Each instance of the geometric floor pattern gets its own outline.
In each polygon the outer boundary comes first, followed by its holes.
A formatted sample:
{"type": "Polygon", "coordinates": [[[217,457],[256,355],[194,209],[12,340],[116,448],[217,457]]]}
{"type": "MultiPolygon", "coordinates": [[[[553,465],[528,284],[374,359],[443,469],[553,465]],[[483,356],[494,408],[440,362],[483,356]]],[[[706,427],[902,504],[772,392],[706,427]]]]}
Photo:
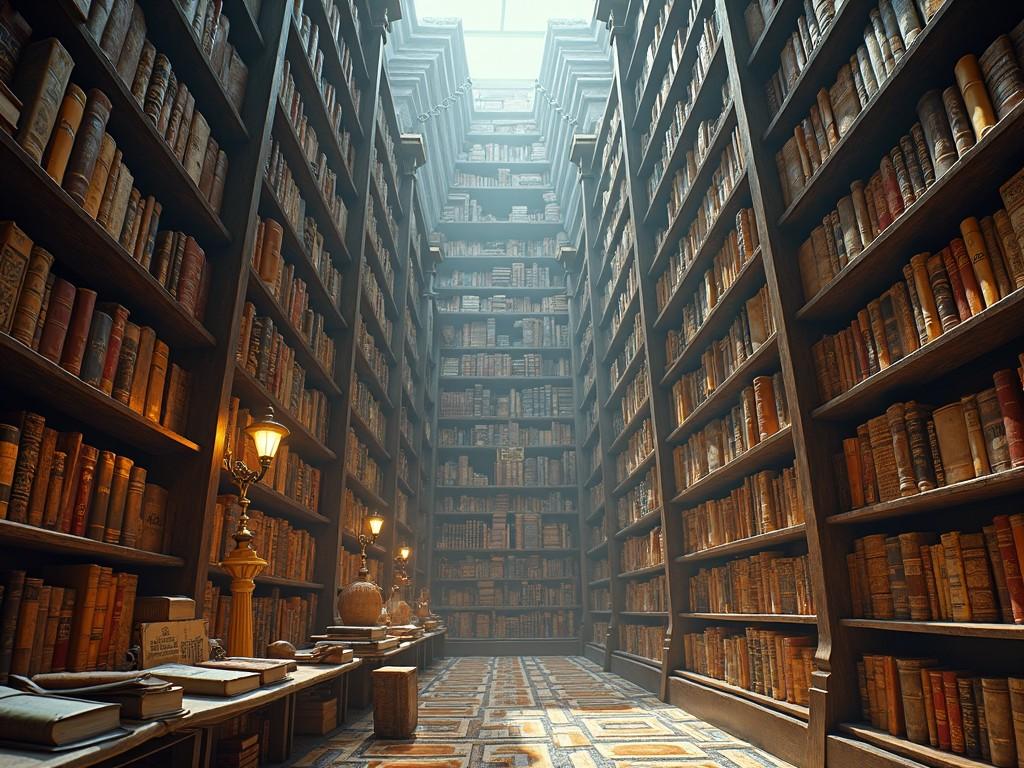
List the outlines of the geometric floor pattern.
{"type": "Polygon", "coordinates": [[[372,736],[372,714],[358,719],[322,741],[294,763],[295,768],[587,768],[789,768],[788,764],[657,698],[648,691],[603,670],[584,657],[464,657],[441,660],[420,677],[417,738],[409,741],[384,741],[372,736]]]}

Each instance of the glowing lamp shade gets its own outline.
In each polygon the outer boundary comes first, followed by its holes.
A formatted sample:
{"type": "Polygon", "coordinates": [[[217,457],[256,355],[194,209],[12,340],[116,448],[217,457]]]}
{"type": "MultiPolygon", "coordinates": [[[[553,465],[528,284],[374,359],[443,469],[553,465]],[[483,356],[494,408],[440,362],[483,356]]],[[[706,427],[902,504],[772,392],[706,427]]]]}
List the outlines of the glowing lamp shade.
{"type": "Polygon", "coordinates": [[[283,439],[289,435],[289,430],[282,424],[275,420],[272,408],[268,408],[266,415],[259,421],[254,422],[245,428],[245,432],[254,442],[258,457],[262,460],[272,460],[275,456],[283,439]]]}
{"type": "Polygon", "coordinates": [[[375,515],[367,517],[367,523],[373,536],[378,536],[382,529],[384,522],[383,516],[375,515]]]}
{"type": "Polygon", "coordinates": [[[399,550],[399,558],[403,561],[407,561],[411,554],[411,548],[408,546],[402,546],[399,550]]]}

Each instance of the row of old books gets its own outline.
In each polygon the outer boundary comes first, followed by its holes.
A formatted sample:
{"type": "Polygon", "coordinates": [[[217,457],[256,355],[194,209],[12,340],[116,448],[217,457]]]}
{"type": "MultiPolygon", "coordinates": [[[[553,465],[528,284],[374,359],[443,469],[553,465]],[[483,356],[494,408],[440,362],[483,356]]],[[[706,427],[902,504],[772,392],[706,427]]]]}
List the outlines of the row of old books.
{"type": "Polygon", "coordinates": [[[575,445],[575,432],[573,423],[552,423],[549,428],[531,427],[514,423],[510,424],[481,424],[468,427],[444,427],[438,430],[439,446],[467,446],[500,448],[505,447],[542,447],[575,445]]]}
{"type": "Polygon", "coordinates": [[[646,533],[628,538],[622,541],[620,551],[620,574],[661,565],[664,561],[665,553],[662,529],[659,524],[646,533]]]}
{"type": "Polygon", "coordinates": [[[603,520],[599,526],[593,526],[589,528],[588,543],[588,548],[592,550],[602,547],[607,543],[608,538],[603,528],[603,520]]]}
{"type": "Polygon", "coordinates": [[[572,388],[547,385],[523,389],[511,389],[506,396],[481,385],[475,385],[462,391],[443,391],[439,393],[439,416],[444,417],[488,417],[511,418],[568,417],[573,415],[574,397],[572,388]]]}
{"type": "Polygon", "coordinates": [[[528,205],[512,205],[507,218],[486,209],[483,203],[467,192],[449,192],[441,213],[440,221],[444,223],[534,223],[541,222],[556,223],[561,220],[558,204],[547,205],[541,210],[532,210],[528,205]]]}
{"type": "MultiPolygon", "coordinates": [[[[347,584],[357,580],[359,571],[361,567],[361,559],[358,553],[342,551],[340,556],[341,568],[339,575],[340,583],[347,584]]],[[[383,573],[382,562],[371,553],[367,561],[367,566],[370,580],[379,584],[383,573]]]]}
{"type": "Polygon", "coordinates": [[[509,168],[499,168],[494,175],[483,175],[456,170],[453,182],[455,187],[509,188],[528,188],[546,186],[550,184],[550,175],[546,172],[514,172],[509,168]]]}
{"type": "Polygon", "coordinates": [[[745,478],[742,485],[731,490],[727,497],[707,500],[682,512],[684,553],[694,553],[755,536],[800,525],[805,522],[805,511],[800,498],[795,466],[780,470],[764,470],[745,478]]]}
{"type": "Polygon", "coordinates": [[[320,39],[320,29],[302,9],[302,2],[297,2],[292,5],[293,15],[293,22],[302,42],[304,53],[324,106],[336,131],[340,131],[345,118],[337,91],[338,87],[345,87],[350,93],[355,111],[358,113],[362,95],[362,91],[355,78],[353,57],[345,38],[340,32],[340,17],[335,14],[331,32],[332,44],[336,45],[342,64],[342,75],[344,82],[340,84],[332,82],[325,72],[324,55],[319,45],[320,39]]]}
{"type": "Polygon", "coordinates": [[[496,535],[496,527],[483,521],[472,520],[456,523],[442,523],[437,531],[436,546],[443,549],[456,550],[487,549],[545,549],[562,550],[574,546],[574,536],[567,523],[542,523],[534,513],[517,513],[510,522],[503,520],[497,528],[500,535],[496,535]]]}
{"type": "Polygon", "coordinates": [[[748,627],[740,634],[736,629],[723,627],[709,627],[701,633],[684,633],[684,669],[778,700],[802,706],[808,706],[814,655],[817,643],[813,636],[794,634],[748,627]]]}
{"type": "MultiPolygon", "coordinates": [[[[664,78],[668,80],[674,79],[674,74],[681,61],[685,42],[690,38],[693,26],[697,21],[702,8],[701,0],[690,0],[684,21],[681,17],[678,22],[670,18],[675,4],[666,0],[661,7],[651,41],[646,50],[642,68],[636,79],[634,90],[636,101],[640,103],[648,84],[665,33],[672,33],[666,72],[664,78]],[[668,27],[671,22],[675,28],[668,27]]],[[[616,109],[609,131],[613,133],[618,122],[619,110],[616,109]]],[[[651,10],[646,3],[640,15],[645,17],[651,10]]]]}
{"type": "Polygon", "coordinates": [[[524,583],[517,586],[507,585],[484,579],[472,588],[441,588],[439,602],[444,608],[463,607],[567,607],[575,605],[579,600],[575,583],[568,583],[557,585],[546,585],[538,583],[524,583]]]}
{"type": "Polygon", "coordinates": [[[887,655],[865,654],[857,666],[862,717],[873,726],[909,741],[989,763],[1000,768],[1015,768],[1024,752],[1024,682],[1022,678],[979,675],[962,669],[949,669],[935,658],[899,658],[887,655]]]}
{"type": "Polygon", "coordinates": [[[558,490],[546,494],[538,493],[529,495],[517,494],[513,495],[500,493],[492,496],[464,495],[457,497],[447,495],[436,502],[435,509],[441,514],[463,513],[472,514],[484,514],[528,512],[540,514],[572,513],[576,508],[575,498],[558,490]]]}
{"type": "MultiPolygon", "coordinates": [[[[387,419],[380,403],[375,396],[373,390],[353,373],[351,388],[351,397],[352,407],[372,433],[377,437],[381,444],[384,444],[387,425],[387,419]]],[[[410,427],[408,435],[411,435],[411,422],[409,422],[410,427]]],[[[403,406],[403,416],[405,411],[403,406]]]]}
{"type": "Polygon", "coordinates": [[[135,464],[132,458],[85,444],[81,432],[61,432],[47,426],[44,416],[30,412],[19,412],[0,427],[0,519],[93,539],[97,541],[164,553],[169,531],[166,524],[167,491],[161,486],[147,482],[147,470],[135,464]]]}
{"type": "MultiPolygon", "coordinates": [[[[257,230],[251,262],[252,268],[275,298],[292,326],[313,349],[320,360],[330,360],[333,356],[333,345],[327,345],[324,315],[310,306],[310,290],[306,281],[296,275],[296,265],[284,259],[282,252],[283,226],[273,219],[260,220],[257,230]]],[[[339,308],[342,282],[341,274],[333,265],[330,254],[322,248],[322,237],[317,233],[319,240],[318,247],[308,254],[304,252],[295,256],[306,259],[318,277],[324,291],[335,308],[339,308]]]]}
{"type": "MultiPolygon", "coordinates": [[[[721,247],[702,276],[701,282],[683,313],[682,324],[670,331],[666,344],[671,344],[667,358],[674,360],[735,282],[748,262],[753,258],[759,247],[758,233],[753,209],[744,208],[737,212],[735,226],[724,239],[721,247]]],[[[681,238],[676,249],[668,255],[668,263],[656,282],[656,299],[659,312],[663,310],[688,274],[691,266],[697,258],[707,232],[691,230],[686,236],[681,238]]]]}
{"type": "Polygon", "coordinates": [[[691,611],[736,614],[815,615],[815,605],[810,583],[810,567],[807,555],[788,557],[773,551],[766,551],[744,558],[735,559],[720,566],[700,569],[688,579],[689,605],[691,611]]]}
{"type": "Polygon", "coordinates": [[[664,652],[665,627],[660,625],[620,623],[618,627],[618,649],[660,663],[664,652]]]}
{"type": "Polygon", "coordinates": [[[566,313],[568,309],[568,297],[561,295],[546,296],[539,299],[519,296],[506,296],[498,294],[489,296],[466,295],[444,296],[435,300],[439,312],[466,313],[478,312],[499,313],[566,313]]]}
{"type": "Polygon", "coordinates": [[[576,449],[563,451],[559,457],[538,456],[519,459],[503,460],[500,455],[502,448],[494,466],[494,484],[500,486],[511,486],[520,485],[528,487],[545,486],[576,485],[576,449]]]}
{"type": "MultiPolygon", "coordinates": [[[[636,312],[633,316],[633,323],[628,336],[623,343],[620,351],[608,366],[609,381],[613,392],[621,381],[623,376],[642,349],[646,338],[640,314],[636,312]]],[[[593,361],[588,358],[588,377],[584,383],[583,391],[586,392],[589,386],[589,378],[594,375],[593,361]]],[[[611,331],[609,337],[615,337],[615,331],[611,331]]],[[[617,317],[613,322],[618,326],[617,317]]]]}
{"type": "Polygon", "coordinates": [[[997,516],[979,532],[910,532],[897,535],[873,534],[855,540],[853,552],[847,556],[853,611],[855,618],[1024,624],[1024,587],[1020,565],[1024,558],[1024,515],[1018,514],[997,516]]]}
{"type": "Polygon", "coordinates": [[[469,128],[469,132],[475,134],[480,133],[498,135],[519,135],[537,133],[538,125],[533,121],[516,120],[510,121],[494,120],[488,119],[480,121],[472,121],[469,128]]]}
{"type": "Polygon", "coordinates": [[[546,160],[546,144],[541,142],[524,144],[513,144],[502,142],[491,142],[489,143],[472,143],[467,145],[461,154],[463,158],[470,162],[537,162],[546,160]]]}
{"type": "Polygon", "coordinates": [[[625,446],[615,455],[616,475],[616,481],[620,483],[626,480],[635,471],[649,459],[653,453],[655,444],[652,424],[650,418],[645,418],[639,424],[636,430],[631,433],[625,446]]]}
{"type": "MultiPolygon", "coordinates": [[[[654,511],[659,509],[661,505],[659,485],[656,474],[656,469],[652,468],[643,479],[616,500],[616,518],[619,530],[623,529],[654,511]]],[[[603,483],[599,483],[599,487],[603,487],[603,483]]],[[[597,505],[592,505],[593,510],[597,505]]]]}
{"type": "MultiPolygon", "coordinates": [[[[378,325],[384,346],[390,345],[392,337],[393,322],[388,313],[386,295],[390,296],[390,289],[386,292],[381,286],[376,272],[371,269],[364,254],[361,273],[362,287],[362,296],[360,300],[360,307],[368,309],[378,325]]],[[[382,252],[377,250],[378,255],[382,252]]]]}
{"type": "MultiPolygon", "coordinates": [[[[283,596],[278,589],[273,588],[270,595],[257,595],[253,597],[253,619],[254,647],[258,655],[265,654],[268,644],[278,640],[285,640],[296,645],[308,644],[310,634],[315,631],[318,596],[314,591],[297,595],[283,596]]],[[[226,638],[230,627],[232,604],[232,595],[225,589],[207,580],[204,600],[203,615],[207,622],[209,637],[226,638]]]]}
{"type": "Polygon", "coordinates": [[[230,20],[227,14],[223,11],[222,4],[212,0],[179,0],[182,10],[214,72],[223,85],[225,94],[236,111],[241,111],[248,78],[248,68],[235,47],[229,40],[230,20]]]}
{"type": "Polygon", "coordinates": [[[242,314],[236,351],[236,359],[240,366],[265,387],[270,394],[280,402],[293,417],[322,442],[326,439],[330,406],[327,397],[321,390],[306,387],[307,372],[295,359],[296,353],[276,327],[273,317],[258,315],[254,303],[246,302],[242,314]]]}
{"type": "Polygon", "coordinates": [[[514,259],[554,257],[558,251],[559,245],[568,238],[562,233],[557,237],[548,237],[540,239],[513,239],[491,241],[454,239],[445,241],[444,245],[446,258],[474,257],[484,257],[504,259],[514,259]]]}
{"type": "Polygon", "coordinates": [[[677,492],[681,492],[713,472],[717,471],[789,425],[789,409],[781,372],[770,376],[755,376],[751,386],[742,389],[738,403],[725,416],[710,422],[699,431],[690,436],[685,444],[677,446],[673,452],[674,473],[677,492]]]}
{"type": "Polygon", "coordinates": [[[356,317],[356,345],[376,379],[381,388],[386,392],[389,385],[390,373],[390,364],[386,355],[373,335],[367,328],[361,314],[356,317]]]}
{"type": "MultiPolygon", "coordinates": [[[[671,200],[670,209],[676,212],[687,195],[709,153],[714,139],[730,112],[732,102],[730,82],[726,79],[722,82],[720,96],[721,106],[718,113],[696,124],[692,146],[686,152],[682,163],[673,173],[668,191],[671,200]]],[[[666,172],[676,151],[680,135],[672,125],[666,135],[667,140],[661,147],[661,152],[654,164],[646,181],[647,200],[652,202],[658,194],[666,172]]]]}
{"type": "Polygon", "coordinates": [[[771,338],[775,332],[774,315],[772,311],[767,286],[762,286],[760,290],[740,307],[725,336],[711,342],[701,355],[699,367],[685,374],[672,385],[672,406],[677,425],[683,424],[694,411],[710,399],[735,371],[771,338]]]}
{"type": "Polygon", "coordinates": [[[456,269],[437,280],[437,287],[450,288],[505,287],[514,288],[537,288],[564,287],[565,279],[563,275],[553,272],[550,267],[522,262],[514,262],[506,266],[495,266],[488,270],[464,271],[456,269]]]}
{"type": "Polygon", "coordinates": [[[893,404],[882,414],[857,427],[856,437],[843,439],[843,458],[837,457],[836,465],[840,475],[840,487],[849,490],[849,506],[853,509],[959,483],[1024,465],[1024,397],[1019,370],[1003,369],[993,374],[994,388],[967,395],[958,400],[934,409],[914,401],[893,404]]]}
{"type": "Polygon", "coordinates": [[[591,588],[589,592],[589,601],[588,606],[591,611],[602,612],[610,612],[612,604],[610,588],[605,587],[599,588],[591,588]]]}
{"type": "Polygon", "coordinates": [[[570,638],[576,633],[578,620],[575,613],[562,609],[555,611],[538,610],[515,615],[493,615],[488,612],[455,611],[446,615],[446,623],[451,637],[458,639],[547,639],[570,638]]]}
{"type": "Polygon", "coordinates": [[[466,557],[451,561],[444,557],[438,559],[437,579],[532,579],[577,577],[579,571],[578,560],[565,558],[551,559],[545,556],[535,555],[520,556],[516,555],[499,556],[495,555],[487,558],[466,557]]]}
{"type": "MultiPolygon", "coordinates": [[[[308,531],[295,528],[286,520],[268,515],[259,510],[251,509],[247,511],[250,517],[247,527],[253,534],[251,545],[268,564],[263,575],[300,581],[312,581],[316,554],[316,539],[308,531]]],[[[219,564],[236,546],[232,536],[236,532],[241,511],[235,495],[219,495],[216,500],[211,528],[209,559],[210,564],[219,564]]]]}
{"type": "MultiPolygon", "coordinates": [[[[261,484],[288,498],[314,513],[319,509],[321,470],[305,462],[285,442],[280,446],[276,456],[261,484]]],[[[246,427],[255,420],[249,408],[242,408],[238,397],[232,397],[229,402],[228,417],[225,435],[225,453],[232,452],[235,458],[242,458],[249,467],[257,467],[259,463],[254,444],[245,433],[246,427]]]]}
{"type": "MultiPolygon", "coordinates": [[[[995,127],[997,121],[1007,117],[1024,98],[1024,78],[1008,36],[1002,35],[979,59],[970,53],[958,61],[954,71],[957,86],[931,90],[923,95],[916,106],[919,120],[880,161],[879,168],[867,181],[855,180],[850,186],[851,194],[843,197],[799,249],[798,256],[805,297],[810,299],[850,262],[854,260],[886,229],[899,219],[938,179],[955,167],[960,158],[995,127]]],[[[799,158],[787,157],[782,161],[787,176],[783,176],[785,198],[794,196],[792,177],[800,163],[799,158]]],[[[1015,34],[1024,38],[1023,22],[1015,34]]]]}
{"type": "Polygon", "coordinates": [[[627,265],[627,279],[621,283],[618,282],[617,276],[606,283],[604,295],[601,301],[601,309],[602,317],[609,307],[614,307],[610,318],[608,334],[610,338],[615,338],[621,325],[629,315],[637,292],[638,283],[636,270],[627,265]],[[615,291],[614,297],[611,291],[615,291]]]}
{"type": "Polygon", "coordinates": [[[613,432],[618,435],[625,427],[644,407],[648,402],[650,391],[650,382],[645,359],[640,365],[630,382],[626,385],[619,402],[619,410],[612,413],[613,425],[613,432]]]}
{"type": "MultiPolygon", "coordinates": [[[[1024,285],[1024,260],[1019,246],[1024,239],[1024,226],[1017,235],[1008,211],[1001,209],[983,218],[968,217],[959,224],[962,237],[956,237],[934,255],[924,251],[915,255],[903,267],[904,278],[858,312],[848,328],[824,337],[812,347],[820,397],[825,401],[841,394],[976,316],[982,316],[986,310],[1024,285]]],[[[1017,188],[1024,188],[1024,172],[1020,172],[1000,189],[1004,199],[1015,201],[1017,188]]]]}
{"type": "Polygon", "coordinates": [[[605,647],[609,633],[609,622],[605,621],[592,621],[591,626],[592,632],[591,637],[591,641],[595,644],[603,648],[605,647]]]}
{"type": "Polygon", "coordinates": [[[624,610],[630,612],[664,612],[668,610],[668,598],[665,574],[660,574],[650,579],[634,581],[627,581],[625,585],[625,597],[624,610]]]}
{"type": "Polygon", "coordinates": [[[8,570],[3,576],[0,612],[1,639],[0,644],[0,682],[6,684],[9,674],[28,676],[42,672],[116,670],[126,667],[138,578],[135,574],[114,573],[111,568],[98,565],[50,565],[45,570],[45,579],[29,575],[23,570],[8,570]]]}
{"type": "MultiPolygon", "coordinates": [[[[111,63],[145,115],[154,125],[214,213],[219,213],[228,167],[228,157],[211,133],[211,128],[203,113],[197,108],[195,97],[173,69],[168,55],[157,52],[152,42],[147,39],[146,18],[141,6],[133,0],[119,0],[114,3],[96,3],[90,12],[87,28],[111,63]]],[[[108,115],[110,107],[108,100],[106,107],[108,115]]],[[[83,127],[89,123],[83,119],[83,127]]]]}
{"type": "Polygon", "coordinates": [[[78,287],[53,272],[54,256],[40,246],[36,246],[14,222],[1,222],[0,227],[0,264],[4,277],[0,290],[0,330],[91,386],[147,419],[179,433],[185,432],[191,376],[176,363],[170,363],[168,345],[157,338],[154,329],[128,321],[129,310],[114,302],[97,302],[97,292],[84,287],[78,287]]]}
{"type": "MultiPolygon", "coordinates": [[[[853,126],[858,116],[868,105],[875,94],[885,86],[887,79],[912,44],[922,32],[923,25],[911,2],[898,2],[899,8],[896,12],[891,0],[882,0],[870,13],[870,24],[864,31],[864,43],[839,70],[834,84],[819,90],[808,114],[794,127],[794,135],[776,156],[788,201],[794,199],[853,126]]],[[[795,46],[787,45],[783,50],[782,67],[775,76],[785,75],[787,82],[780,87],[773,82],[768,83],[769,102],[774,105],[773,113],[781,102],[777,96],[789,89],[803,65],[800,61],[800,37],[794,34],[795,46]]]]}
{"type": "Polygon", "coordinates": [[[345,452],[345,467],[348,472],[374,493],[379,495],[383,489],[384,471],[371,455],[369,449],[357,436],[354,429],[350,428],[348,445],[345,452]]]}
{"type": "Polygon", "coordinates": [[[482,353],[465,354],[455,357],[442,356],[440,362],[440,376],[532,377],[541,376],[554,376],[569,377],[572,372],[570,359],[566,356],[552,357],[535,353],[526,353],[514,356],[506,353],[482,353]]]}
{"type": "Polygon", "coordinates": [[[287,163],[280,148],[278,141],[274,140],[272,144],[270,159],[264,171],[264,177],[273,194],[278,206],[283,212],[285,217],[296,232],[304,232],[304,226],[307,220],[306,214],[307,204],[294,178],[293,172],[287,163]]]}
{"type": "Polygon", "coordinates": [[[610,577],[610,563],[607,557],[603,558],[590,560],[590,570],[589,579],[594,580],[606,579],[610,577]]]}

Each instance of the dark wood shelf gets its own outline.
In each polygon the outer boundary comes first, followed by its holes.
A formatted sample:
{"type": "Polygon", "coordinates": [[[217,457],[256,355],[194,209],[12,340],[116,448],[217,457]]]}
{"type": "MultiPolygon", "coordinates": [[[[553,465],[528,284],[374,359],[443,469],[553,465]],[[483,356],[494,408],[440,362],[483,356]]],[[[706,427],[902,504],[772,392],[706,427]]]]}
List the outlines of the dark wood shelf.
{"type": "Polygon", "coordinates": [[[680,612],[680,618],[704,621],[723,621],[749,623],[789,624],[800,624],[815,625],[818,618],[814,615],[780,614],[740,614],[705,612],[680,612]]]}
{"type": "Polygon", "coordinates": [[[523,554],[544,554],[556,556],[559,558],[578,557],[578,550],[574,549],[548,548],[517,549],[505,548],[469,548],[457,549],[442,547],[435,547],[435,552],[442,556],[463,555],[496,554],[512,555],[523,554]]]}
{"type": "Polygon", "coordinates": [[[620,498],[639,483],[646,475],[646,473],[656,466],[657,452],[653,449],[647,456],[616,485],[612,491],[613,498],[620,498]]]}
{"type": "Polygon", "coordinates": [[[610,365],[611,361],[617,357],[620,350],[624,345],[634,327],[631,321],[634,314],[639,311],[640,304],[639,287],[633,287],[633,290],[625,310],[621,315],[618,326],[613,330],[605,352],[602,358],[602,364],[610,365]]]}
{"type": "Polygon", "coordinates": [[[806,539],[806,525],[802,523],[797,525],[745,538],[719,545],[695,552],[683,554],[675,558],[676,562],[702,562],[743,553],[759,551],[775,546],[806,539]]]}
{"type": "Polygon", "coordinates": [[[452,424],[460,423],[467,424],[481,422],[506,422],[529,423],[560,422],[572,423],[575,418],[571,415],[562,415],[559,416],[438,416],[437,420],[439,427],[447,423],[452,424]]]}
{"type": "Polygon", "coordinates": [[[391,506],[385,499],[350,471],[346,469],[345,473],[346,483],[346,487],[351,489],[366,502],[379,510],[390,510],[391,506]]]}
{"type": "MultiPolygon", "coordinates": [[[[325,588],[323,584],[262,574],[253,578],[257,586],[264,586],[307,591],[320,591],[325,588]]],[[[226,579],[230,578],[228,572],[218,564],[210,563],[207,570],[210,575],[226,579]]]]}
{"type": "Polygon", "coordinates": [[[521,222],[503,221],[463,222],[453,222],[439,221],[436,226],[438,230],[447,233],[454,238],[484,239],[489,240],[509,238],[535,239],[540,237],[557,235],[562,226],[562,222],[538,221],[521,222]]]}
{"type": "Polygon", "coordinates": [[[1010,640],[1021,640],[1024,636],[1024,625],[996,623],[930,621],[852,619],[847,618],[840,621],[843,626],[853,629],[875,630],[949,636],[961,638],[980,638],[1010,640]]]}
{"type": "Polygon", "coordinates": [[[466,611],[491,611],[497,613],[516,613],[549,610],[581,610],[582,606],[576,604],[574,605],[549,605],[527,606],[499,606],[477,605],[459,606],[433,605],[432,608],[436,610],[453,612],[466,611]]]}
{"type": "Polygon", "coordinates": [[[393,405],[386,391],[366,357],[361,347],[354,345],[357,347],[354,355],[355,359],[355,368],[359,379],[367,384],[373,392],[374,396],[383,409],[389,412],[393,411],[393,405]]]}
{"type": "Polygon", "coordinates": [[[502,493],[518,492],[525,493],[548,493],[554,491],[561,491],[568,492],[576,490],[577,486],[573,485],[501,486],[497,485],[483,486],[456,486],[439,484],[435,487],[437,492],[460,493],[467,493],[491,491],[502,493]]]}
{"type": "Polygon", "coordinates": [[[992,764],[980,760],[976,760],[950,752],[940,750],[927,745],[916,744],[904,738],[897,737],[868,725],[859,723],[842,723],[837,726],[840,731],[851,735],[869,744],[904,758],[909,758],[916,765],[921,764],[938,768],[983,768],[992,764]]]}
{"type": "MultiPolygon", "coordinates": [[[[654,565],[628,571],[621,572],[616,576],[620,580],[638,580],[665,574],[665,563],[658,563],[654,565]]],[[[663,611],[662,616],[668,616],[663,611]]]]}
{"type": "Polygon", "coordinates": [[[610,543],[607,540],[587,549],[584,554],[587,559],[601,559],[601,556],[606,554],[609,544],[610,543]]]}
{"type": "Polygon", "coordinates": [[[650,397],[646,396],[636,411],[623,426],[607,449],[608,455],[613,455],[624,449],[628,443],[629,437],[650,414],[650,397]]]}
{"type": "Polygon", "coordinates": [[[366,445],[370,452],[377,461],[389,462],[393,459],[391,455],[386,449],[382,441],[359,412],[353,403],[351,410],[351,417],[350,421],[360,440],[366,445]]]}
{"type": "Polygon", "coordinates": [[[631,661],[660,671],[662,667],[662,662],[647,657],[621,650],[615,650],[611,652],[613,656],[631,661]]]}
{"type": "Polygon", "coordinates": [[[224,12],[228,14],[231,20],[231,32],[230,37],[237,46],[244,60],[249,61],[257,56],[264,46],[264,42],[257,19],[253,17],[246,0],[223,0],[224,12]]]}
{"type": "Polygon", "coordinates": [[[182,558],[104,542],[7,520],[0,520],[0,546],[5,548],[12,547],[65,555],[78,558],[99,559],[106,562],[144,567],[179,568],[185,566],[182,558]]]}
{"type": "Polygon", "coordinates": [[[456,583],[467,583],[478,584],[482,580],[504,583],[543,582],[573,582],[577,580],[576,576],[554,577],[491,577],[469,578],[446,578],[438,576],[433,576],[433,582],[456,583]]]}
{"type": "Polygon", "coordinates": [[[805,721],[809,720],[810,711],[808,707],[780,700],[739,687],[711,677],[684,670],[674,670],[671,675],[710,689],[742,698],[761,706],[766,707],[805,721]]]}
{"type": "Polygon", "coordinates": [[[620,541],[633,536],[638,533],[644,532],[653,527],[661,522],[662,507],[658,507],[649,511],[633,522],[614,533],[614,538],[620,541]]]}
{"type": "Polygon", "coordinates": [[[47,408],[60,412],[98,431],[126,442],[154,456],[188,455],[197,453],[201,448],[194,442],[141,415],[4,333],[0,333],[0,365],[5,371],[5,385],[16,389],[27,398],[38,398],[45,402],[47,408]]]}
{"type": "MultiPolygon", "coordinates": [[[[282,516],[294,522],[308,524],[324,524],[329,522],[328,518],[307,508],[300,503],[280,493],[263,483],[258,483],[250,486],[248,493],[253,508],[278,516],[282,516]]],[[[220,487],[224,493],[237,493],[228,471],[222,470],[220,476],[220,487]]]]}

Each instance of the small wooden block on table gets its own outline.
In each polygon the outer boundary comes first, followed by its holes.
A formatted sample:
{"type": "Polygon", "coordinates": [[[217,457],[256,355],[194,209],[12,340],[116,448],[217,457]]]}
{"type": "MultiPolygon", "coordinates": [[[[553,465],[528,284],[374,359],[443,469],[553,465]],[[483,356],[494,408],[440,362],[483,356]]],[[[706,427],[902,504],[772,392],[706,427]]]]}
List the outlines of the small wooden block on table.
{"type": "Polygon", "coordinates": [[[374,707],[374,732],[378,737],[388,739],[407,739],[413,737],[417,724],[417,666],[383,666],[372,671],[374,707]]]}

